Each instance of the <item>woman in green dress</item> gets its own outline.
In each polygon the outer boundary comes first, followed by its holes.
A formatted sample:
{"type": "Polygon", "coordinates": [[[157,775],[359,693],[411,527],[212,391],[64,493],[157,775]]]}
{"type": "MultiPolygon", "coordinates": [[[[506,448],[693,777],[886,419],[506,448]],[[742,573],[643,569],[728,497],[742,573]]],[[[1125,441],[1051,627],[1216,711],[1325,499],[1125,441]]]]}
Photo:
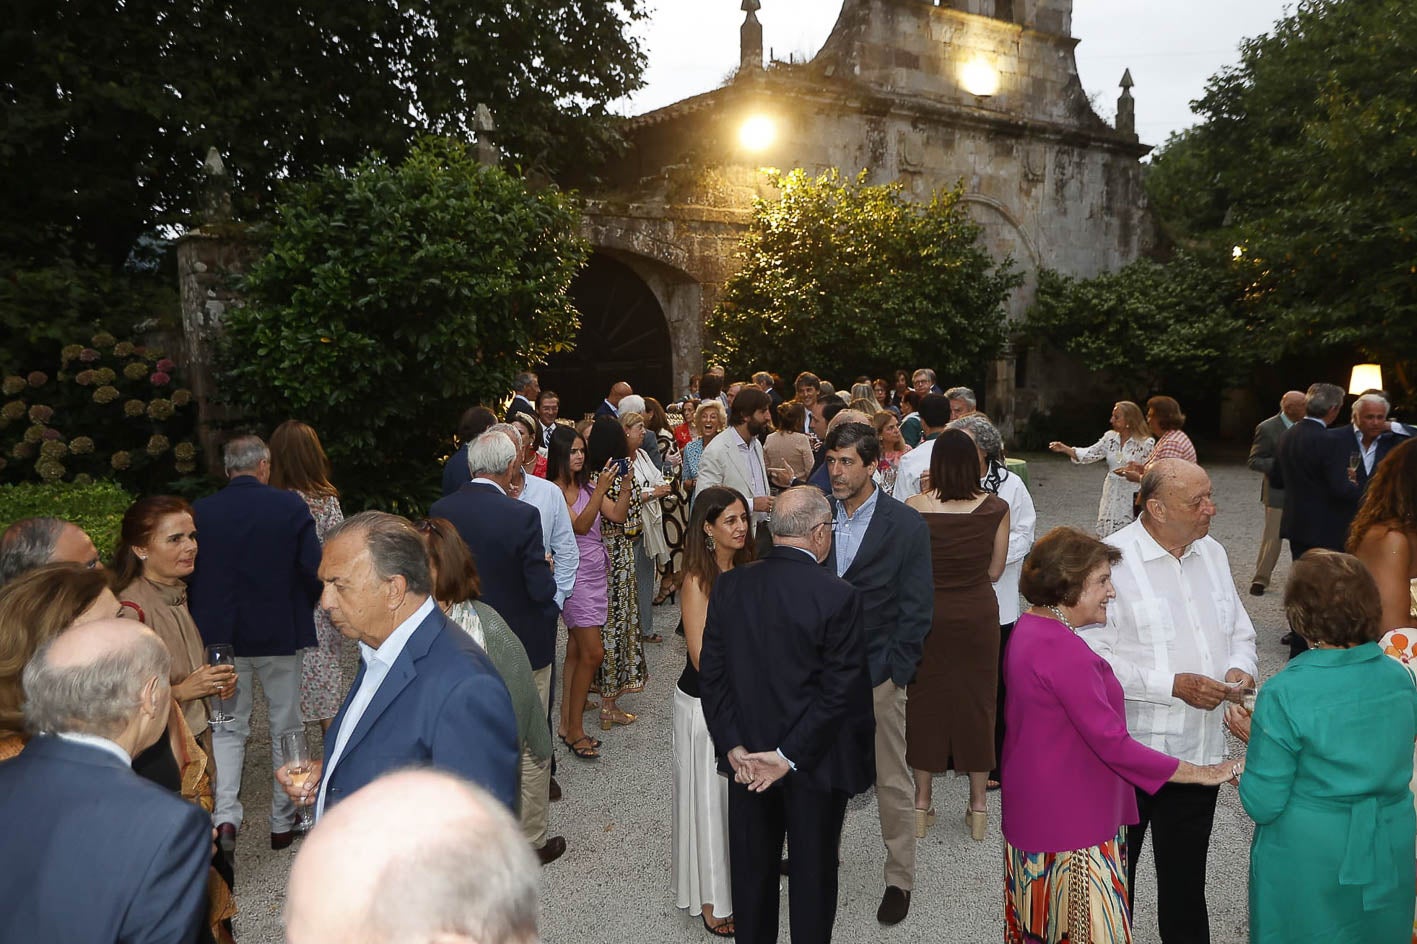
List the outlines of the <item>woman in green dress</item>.
{"type": "Polygon", "coordinates": [[[1409,788],[1417,726],[1417,689],[1411,676],[1379,648],[1380,598],[1372,576],[1354,556],[1315,549],[1295,563],[1285,590],[1285,609],[1291,628],[1313,647],[1291,662],[1260,689],[1252,719],[1236,706],[1227,712],[1227,725],[1250,744],[1239,791],[1244,808],[1257,825],[1252,839],[1250,869],[1250,941],[1257,944],[1320,940],[1329,944],[1410,944],[1417,868],[1417,821],[1409,788]]]}

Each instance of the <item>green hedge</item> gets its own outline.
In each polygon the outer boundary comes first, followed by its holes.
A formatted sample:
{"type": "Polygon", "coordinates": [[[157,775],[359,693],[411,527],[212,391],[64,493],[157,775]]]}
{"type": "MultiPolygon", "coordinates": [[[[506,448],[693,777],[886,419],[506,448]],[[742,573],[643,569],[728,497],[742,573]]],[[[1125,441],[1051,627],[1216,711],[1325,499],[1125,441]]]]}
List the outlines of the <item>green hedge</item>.
{"type": "Polygon", "coordinates": [[[122,516],[135,498],[113,482],[97,482],[89,485],[24,483],[0,486],[0,529],[21,518],[40,516],[54,516],[76,524],[88,533],[106,561],[110,560],[118,540],[122,516]]]}

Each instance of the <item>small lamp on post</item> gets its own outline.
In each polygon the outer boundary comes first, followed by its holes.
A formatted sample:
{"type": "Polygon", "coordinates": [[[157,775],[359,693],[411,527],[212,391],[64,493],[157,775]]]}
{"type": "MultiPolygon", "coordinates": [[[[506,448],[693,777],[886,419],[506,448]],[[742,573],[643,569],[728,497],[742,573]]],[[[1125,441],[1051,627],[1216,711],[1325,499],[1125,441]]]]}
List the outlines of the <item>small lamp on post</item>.
{"type": "Polygon", "coordinates": [[[1352,395],[1359,395],[1368,390],[1382,390],[1383,386],[1381,368],[1379,364],[1371,363],[1355,364],[1352,369],[1348,393],[1352,395]]]}

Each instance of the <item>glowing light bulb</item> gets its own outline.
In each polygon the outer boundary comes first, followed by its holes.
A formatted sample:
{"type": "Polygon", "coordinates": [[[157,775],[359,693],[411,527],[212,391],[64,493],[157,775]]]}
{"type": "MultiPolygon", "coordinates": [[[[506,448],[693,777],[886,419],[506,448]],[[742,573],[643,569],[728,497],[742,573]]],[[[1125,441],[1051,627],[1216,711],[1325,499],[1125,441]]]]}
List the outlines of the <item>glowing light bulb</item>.
{"type": "Polygon", "coordinates": [[[962,67],[960,74],[962,86],[971,94],[977,97],[984,98],[992,96],[998,92],[1000,81],[999,72],[987,62],[982,59],[974,59],[962,67]]]}
{"type": "Polygon", "coordinates": [[[771,146],[776,138],[776,126],[772,119],[764,115],[754,115],[745,120],[739,131],[739,143],[744,149],[756,152],[764,150],[771,146]]]}

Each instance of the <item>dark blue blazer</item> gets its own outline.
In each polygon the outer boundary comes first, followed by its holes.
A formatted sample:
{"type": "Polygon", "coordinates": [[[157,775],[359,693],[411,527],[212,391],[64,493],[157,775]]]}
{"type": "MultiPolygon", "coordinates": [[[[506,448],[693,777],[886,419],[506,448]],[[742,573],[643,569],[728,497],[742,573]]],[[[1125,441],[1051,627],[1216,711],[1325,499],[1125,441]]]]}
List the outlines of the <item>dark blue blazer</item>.
{"type": "Polygon", "coordinates": [[[101,749],[42,735],[30,741],[20,755],[0,765],[0,941],[30,944],[108,944],[112,942],[189,942],[195,940],[205,916],[207,879],[210,862],[211,820],[202,809],[138,776],[118,759],[101,749]]]}
{"type": "Polygon", "coordinates": [[[1318,547],[1342,551],[1348,530],[1357,509],[1362,490],[1348,478],[1347,463],[1351,451],[1351,431],[1347,443],[1319,422],[1305,417],[1282,434],[1276,448],[1276,461],[1270,475],[1270,486],[1285,490],[1285,502],[1281,522],[1281,536],[1302,550],[1318,547]]]}
{"type": "Polygon", "coordinates": [[[199,546],[195,569],[189,581],[189,608],[205,643],[232,643],[236,656],[251,657],[292,655],[316,644],[313,614],[320,595],[318,575],[321,553],[314,521],[305,502],[299,495],[261,483],[253,476],[237,476],[220,492],[196,501],[193,506],[199,546]]]}
{"type": "Polygon", "coordinates": [[[815,789],[858,794],[875,781],[873,700],[863,634],[862,597],[854,587],[833,575],[797,548],[777,546],[759,561],[737,567],[716,579],[710,599],[700,660],[700,695],[721,770],[727,771],[726,753],[739,744],[751,752],[780,750],[797,768],[790,776],[815,789]]]}
{"type": "MultiPolygon", "coordinates": [[[[435,606],[409,639],[352,732],[326,786],[325,809],[382,775],[409,766],[429,766],[465,777],[483,787],[514,811],[517,803],[520,754],[516,723],[508,691],[486,653],[435,606]]],[[[356,678],[324,741],[330,751],[337,742],[351,700],[363,681],[366,666],[361,662],[356,678]]]]}
{"type": "Polygon", "coordinates": [[[535,671],[549,665],[555,656],[558,610],[555,603],[556,584],[545,556],[540,515],[534,506],[511,498],[489,483],[470,483],[431,506],[429,516],[445,518],[453,524],[473,554],[481,582],[481,601],[498,611],[521,641],[535,671]]]}
{"type": "Polygon", "coordinates": [[[464,443],[445,463],[442,474],[442,495],[446,496],[455,492],[463,485],[471,481],[471,477],[467,461],[468,444],[464,443]]]}
{"type": "MultiPolygon", "coordinates": [[[[1408,434],[1389,431],[1377,436],[1374,463],[1374,473],[1385,458],[1395,447],[1409,438],[1408,434]]],[[[1346,425],[1329,431],[1330,435],[1335,437],[1340,444],[1340,449],[1346,449],[1348,454],[1359,451],[1357,435],[1352,425],[1346,425]]],[[[1360,462],[1356,472],[1359,488],[1365,493],[1371,478],[1365,465],[1360,462]]]]}

